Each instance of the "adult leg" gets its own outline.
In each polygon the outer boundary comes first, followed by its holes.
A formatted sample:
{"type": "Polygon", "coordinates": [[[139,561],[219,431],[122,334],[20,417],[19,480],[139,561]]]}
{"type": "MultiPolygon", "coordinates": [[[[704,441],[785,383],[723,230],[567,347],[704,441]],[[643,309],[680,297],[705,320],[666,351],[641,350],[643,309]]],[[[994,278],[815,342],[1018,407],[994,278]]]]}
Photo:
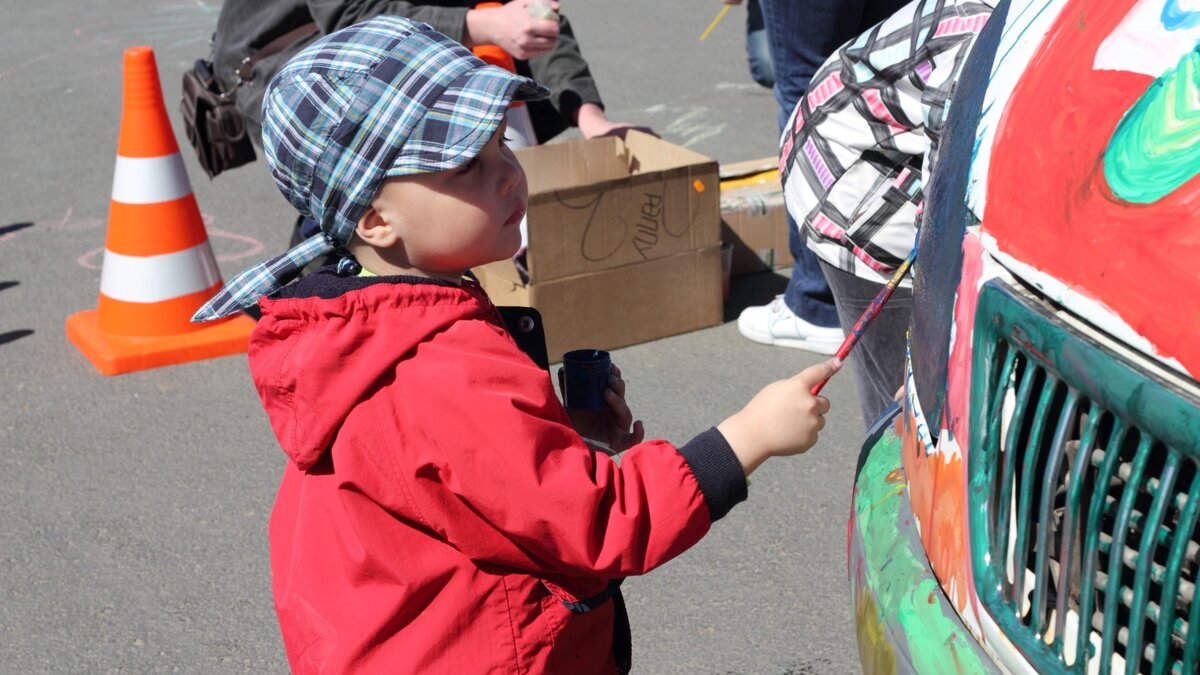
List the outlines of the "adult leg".
{"type": "Polygon", "coordinates": [[[753,80],[764,87],[773,88],[774,84],[774,73],[769,49],[767,33],[759,0],[747,0],[747,28],[746,45],[749,70],[753,80]]]}
{"type": "MultiPolygon", "coordinates": [[[[775,94],[779,107],[779,123],[781,131],[803,94],[817,68],[840,46],[905,4],[902,0],[761,0],[776,80],[775,94]]],[[[747,307],[738,318],[739,331],[750,339],[768,344],[798,347],[821,353],[833,353],[828,344],[840,341],[839,317],[832,293],[814,254],[809,250],[799,228],[789,214],[789,247],[794,260],[791,277],[784,294],[766,306],[747,307]]]]}
{"type": "Polygon", "coordinates": [[[775,96],[779,106],[779,124],[781,129],[807,89],[810,79],[819,67],[837,48],[860,32],[866,0],[760,0],[767,30],[769,47],[776,78],[775,96]]]}
{"type": "MultiPolygon", "coordinates": [[[[861,24],[865,0],[761,0],[768,34],[768,40],[775,76],[774,94],[779,105],[778,122],[781,131],[807,88],[812,76],[822,63],[842,44],[857,34],[861,24]]],[[[838,316],[828,284],[822,275],[815,256],[808,249],[797,225],[789,214],[789,247],[794,259],[791,278],[784,295],[784,302],[789,310],[811,325],[827,328],[838,326],[838,316]]]]}
{"type": "MultiPolygon", "coordinates": [[[[813,74],[838,48],[907,4],[909,0],[764,0],[773,12],[768,23],[772,41],[772,57],[783,64],[776,66],[777,77],[775,95],[780,104],[779,121],[781,132],[807,88],[813,74]]],[[[817,326],[836,326],[838,317],[827,279],[819,272],[818,259],[807,246],[800,229],[788,213],[789,248],[794,260],[792,274],[784,296],[785,305],[800,317],[817,326]]]]}
{"type": "MultiPolygon", "coordinates": [[[[908,328],[912,312],[912,289],[900,287],[896,289],[873,322],[862,334],[857,345],[847,358],[854,374],[864,424],[868,427],[891,402],[896,391],[903,382],[908,328]]],[[[821,261],[820,265],[829,282],[835,297],[841,325],[848,335],[855,324],[885,284],[863,279],[821,261]]]]}

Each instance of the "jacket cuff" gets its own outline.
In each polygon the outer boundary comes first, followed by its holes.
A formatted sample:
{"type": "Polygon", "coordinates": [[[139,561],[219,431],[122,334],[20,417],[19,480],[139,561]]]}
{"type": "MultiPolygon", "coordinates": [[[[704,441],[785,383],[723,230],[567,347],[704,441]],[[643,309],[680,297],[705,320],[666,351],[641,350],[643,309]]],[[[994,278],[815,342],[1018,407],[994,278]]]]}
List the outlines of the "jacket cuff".
{"type": "Polygon", "coordinates": [[[562,91],[552,92],[551,100],[554,107],[570,127],[578,127],[577,113],[584,103],[593,103],[602,109],[606,109],[594,84],[574,82],[562,91]]]}
{"type": "Polygon", "coordinates": [[[722,434],[714,427],[700,434],[679,449],[697,481],[707,504],[712,522],[719,520],[734,506],[747,498],[747,478],[741,464],[722,434]]]}

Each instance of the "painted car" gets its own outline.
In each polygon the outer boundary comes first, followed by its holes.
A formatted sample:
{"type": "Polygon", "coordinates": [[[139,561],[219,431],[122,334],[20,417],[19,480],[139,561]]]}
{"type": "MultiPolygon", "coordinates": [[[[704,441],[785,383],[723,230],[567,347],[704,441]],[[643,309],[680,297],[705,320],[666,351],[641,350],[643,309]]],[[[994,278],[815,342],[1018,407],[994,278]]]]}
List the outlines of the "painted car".
{"type": "Polygon", "coordinates": [[[903,397],[870,430],[859,461],[848,533],[848,567],[861,660],[865,672],[1200,673],[1200,604],[1194,597],[1200,565],[1200,265],[1200,5],[1179,0],[1017,0],[998,5],[957,86],[934,179],[928,190],[914,273],[915,300],[903,397]]]}

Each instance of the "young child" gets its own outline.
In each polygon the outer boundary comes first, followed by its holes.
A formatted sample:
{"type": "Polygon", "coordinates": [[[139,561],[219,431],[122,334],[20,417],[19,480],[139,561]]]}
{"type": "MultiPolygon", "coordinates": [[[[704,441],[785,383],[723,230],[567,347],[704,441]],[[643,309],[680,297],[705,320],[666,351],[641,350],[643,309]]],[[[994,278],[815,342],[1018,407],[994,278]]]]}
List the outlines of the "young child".
{"type": "Polygon", "coordinates": [[[264,152],[277,185],[302,214],[321,224],[322,233],[289,252],[237,276],[195,316],[199,321],[232,314],[258,299],[263,314],[248,351],[252,377],[288,462],[269,524],[274,599],[292,672],[597,673],[629,670],[629,631],[617,588],[622,577],[646,573],[694,545],[747,491],[747,476],[769,456],[803,453],[815,442],[829,404],[808,389],[840,365],[831,361],[764,388],[745,408],[678,449],[665,441],[643,442],[623,399],[624,383],[615,372],[606,395],[616,421],[608,436],[633,443],[619,463],[590,449],[572,427],[547,374],[519,349],[481,288],[463,275],[474,266],[511,257],[520,242],[518,226],[527,206],[526,176],[503,141],[503,117],[510,101],[547,95],[534,81],[490,67],[425,24],[384,16],[332,33],[298,54],[271,82],[264,104],[264,152]],[[283,287],[309,260],[344,248],[342,262],[283,287]]]}

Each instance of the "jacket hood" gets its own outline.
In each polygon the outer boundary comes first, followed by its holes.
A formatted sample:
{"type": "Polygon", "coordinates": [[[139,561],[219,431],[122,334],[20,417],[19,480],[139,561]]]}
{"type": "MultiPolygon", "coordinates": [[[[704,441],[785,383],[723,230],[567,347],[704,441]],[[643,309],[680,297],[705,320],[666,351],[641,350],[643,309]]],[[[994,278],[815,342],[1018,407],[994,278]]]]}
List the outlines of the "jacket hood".
{"type": "Polygon", "coordinates": [[[251,377],[263,403],[276,438],[287,455],[302,471],[310,468],[324,455],[350,411],[393,373],[395,365],[412,353],[420,343],[465,317],[496,321],[494,309],[478,286],[466,281],[463,286],[415,277],[340,277],[330,268],[325,268],[283,289],[277,298],[264,298],[259,305],[263,314],[250,340],[248,354],[251,377]]]}

